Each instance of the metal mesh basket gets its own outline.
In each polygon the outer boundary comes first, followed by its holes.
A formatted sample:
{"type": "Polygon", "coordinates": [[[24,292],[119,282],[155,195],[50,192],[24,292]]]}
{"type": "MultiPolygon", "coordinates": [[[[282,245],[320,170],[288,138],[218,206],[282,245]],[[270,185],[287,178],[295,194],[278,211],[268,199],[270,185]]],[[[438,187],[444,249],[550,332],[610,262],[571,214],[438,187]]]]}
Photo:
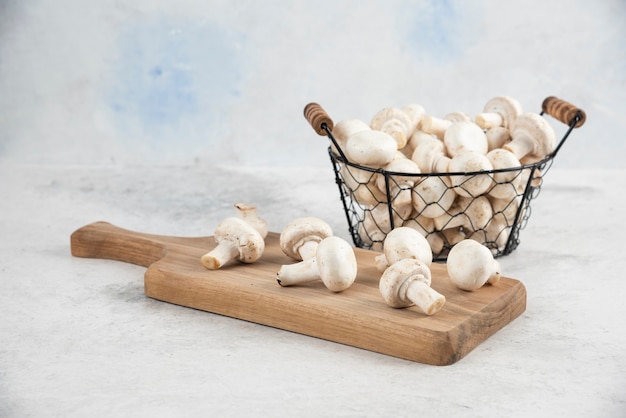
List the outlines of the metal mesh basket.
{"type": "Polygon", "coordinates": [[[381,250],[384,239],[391,230],[400,226],[412,227],[422,233],[431,245],[434,261],[445,261],[452,246],[462,239],[474,239],[488,247],[495,257],[509,254],[518,247],[520,231],[524,228],[531,214],[530,202],[539,195],[544,177],[551,166],[558,151],[573,129],[581,126],[586,118],[584,111],[564,101],[551,96],[543,100],[541,115],[547,114],[566,124],[568,128],[553,151],[540,161],[516,167],[486,171],[431,173],[420,173],[396,172],[360,165],[349,161],[332,132],[334,122],[317,103],[309,103],[304,110],[305,116],[317,133],[330,139],[329,154],[352,239],[356,247],[377,250],[381,250]],[[487,181],[490,185],[488,191],[481,194],[472,194],[470,185],[478,181],[487,181]]]}

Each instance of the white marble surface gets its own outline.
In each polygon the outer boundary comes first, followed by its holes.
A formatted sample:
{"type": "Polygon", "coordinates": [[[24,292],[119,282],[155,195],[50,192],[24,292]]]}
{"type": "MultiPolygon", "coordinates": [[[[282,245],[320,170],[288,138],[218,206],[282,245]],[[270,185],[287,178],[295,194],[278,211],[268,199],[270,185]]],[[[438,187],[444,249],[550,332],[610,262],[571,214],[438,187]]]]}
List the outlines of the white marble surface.
{"type": "Polygon", "coordinates": [[[526,229],[522,230],[520,247],[511,255],[500,259],[505,275],[522,280],[528,291],[527,310],[515,321],[488,339],[456,364],[444,367],[428,366],[272,328],[148,299],[143,295],[143,267],[111,261],[73,258],[69,251],[69,236],[74,229],[100,219],[137,231],[186,236],[209,235],[222,217],[230,213],[234,200],[256,203],[274,231],[295,216],[310,215],[326,218],[339,234],[347,238],[347,228],[330,168],[281,169],[186,166],[147,166],[143,167],[4,164],[0,163],[0,328],[0,417],[186,416],[335,416],[626,417],[626,316],[623,245],[623,196],[618,192],[626,181],[626,170],[576,170],[551,168],[526,229]]]}

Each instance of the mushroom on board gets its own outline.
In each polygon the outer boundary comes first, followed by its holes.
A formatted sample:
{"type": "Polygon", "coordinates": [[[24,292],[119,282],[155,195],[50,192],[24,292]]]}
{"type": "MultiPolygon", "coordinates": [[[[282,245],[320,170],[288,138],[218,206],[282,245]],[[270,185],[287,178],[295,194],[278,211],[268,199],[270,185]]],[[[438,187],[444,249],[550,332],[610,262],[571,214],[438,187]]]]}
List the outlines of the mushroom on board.
{"type": "Polygon", "coordinates": [[[434,222],[433,219],[420,215],[414,214],[411,218],[405,221],[402,226],[414,229],[420,233],[421,235],[425,237],[430,247],[433,254],[438,254],[443,250],[444,242],[439,232],[435,230],[434,222]]]}
{"type": "Polygon", "coordinates": [[[259,217],[258,212],[256,206],[244,203],[237,203],[234,205],[237,212],[238,216],[251,225],[259,232],[264,239],[265,239],[268,233],[268,227],[267,223],[264,218],[259,217]]]}
{"type": "Polygon", "coordinates": [[[239,217],[229,217],[220,222],[215,230],[214,237],[218,245],[212,250],[201,257],[201,262],[204,267],[211,270],[215,270],[220,268],[231,260],[236,259],[245,263],[251,263],[257,261],[263,253],[265,248],[265,243],[263,238],[259,232],[251,225],[239,217]]]}
{"type": "Polygon", "coordinates": [[[409,258],[413,258],[419,260],[430,267],[433,256],[432,250],[426,238],[416,230],[412,228],[403,226],[396,228],[389,232],[383,242],[383,253],[375,256],[376,268],[382,273],[390,265],[402,259],[409,258]]]}
{"type": "Polygon", "coordinates": [[[500,278],[500,266],[488,248],[476,241],[471,239],[465,239],[452,247],[448,255],[446,264],[448,274],[452,282],[462,290],[471,291],[477,290],[486,283],[495,284],[500,278]]]}
{"type": "Polygon", "coordinates": [[[416,259],[408,258],[397,261],[390,265],[382,274],[379,283],[379,291],[385,303],[394,308],[406,308],[414,305],[421,309],[426,315],[432,315],[438,312],[444,305],[446,300],[444,296],[431,288],[431,272],[428,266],[416,259]]]}
{"type": "Polygon", "coordinates": [[[534,113],[525,113],[517,118],[510,130],[512,140],[505,144],[502,148],[511,152],[521,161],[526,158],[531,158],[534,160],[541,160],[554,151],[556,144],[556,138],[554,130],[547,120],[538,114],[534,113]]]}
{"type": "Polygon", "coordinates": [[[333,235],[332,229],[328,223],[321,219],[316,217],[300,217],[293,220],[286,224],[280,234],[279,241],[280,247],[284,254],[291,258],[299,261],[314,257],[319,243],[325,238],[333,235]]]}
{"type": "Polygon", "coordinates": [[[523,113],[523,110],[521,104],[513,98],[508,96],[498,96],[489,100],[485,105],[482,112],[475,117],[475,121],[477,125],[486,130],[496,127],[501,127],[510,128],[518,117],[523,113]]]}
{"type": "Polygon", "coordinates": [[[296,263],[282,266],[277,274],[277,281],[279,285],[284,287],[306,283],[317,280],[321,280],[328,289],[333,292],[340,292],[350,287],[355,281],[357,274],[357,263],[356,256],[352,247],[346,241],[339,237],[335,236],[330,236],[320,241],[316,250],[315,256],[296,263]]]}

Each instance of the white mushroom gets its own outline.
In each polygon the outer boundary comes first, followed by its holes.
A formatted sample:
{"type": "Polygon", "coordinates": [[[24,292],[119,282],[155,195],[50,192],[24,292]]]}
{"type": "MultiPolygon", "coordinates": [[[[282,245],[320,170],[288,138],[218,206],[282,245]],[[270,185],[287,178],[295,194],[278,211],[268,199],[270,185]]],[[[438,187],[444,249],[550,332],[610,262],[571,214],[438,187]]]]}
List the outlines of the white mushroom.
{"type": "Polygon", "coordinates": [[[487,225],[493,214],[491,204],[486,196],[480,196],[475,198],[471,198],[459,196],[451,208],[444,214],[434,219],[434,224],[438,230],[447,230],[453,228],[463,227],[469,231],[476,231],[482,229],[487,225]]]}
{"type": "Polygon", "coordinates": [[[420,131],[416,131],[411,138],[411,145],[414,146],[414,150],[410,157],[419,167],[421,172],[426,173],[441,173],[447,171],[450,159],[446,153],[445,146],[443,142],[434,136],[420,131]]]}
{"type": "Polygon", "coordinates": [[[376,185],[377,173],[375,172],[344,164],[340,167],[340,171],[344,186],[348,189],[352,200],[353,200],[364,206],[373,206],[381,202],[386,202],[386,193],[381,191],[376,185]]]}
{"type": "MultiPolygon", "coordinates": [[[[378,251],[382,250],[382,243],[387,233],[392,230],[391,221],[388,205],[380,204],[374,207],[364,210],[363,219],[358,228],[359,235],[365,245],[371,246],[372,250],[378,251]]],[[[392,211],[394,227],[401,225],[403,221],[396,213],[392,211]]]]}
{"type": "MultiPolygon", "coordinates": [[[[488,191],[489,195],[501,199],[510,199],[517,195],[519,186],[521,179],[521,170],[509,170],[505,171],[494,172],[492,177],[495,184],[488,191]]],[[[504,149],[499,148],[488,152],[487,157],[491,164],[494,170],[509,169],[519,167],[520,163],[513,153],[504,149]]]]}
{"type": "Polygon", "coordinates": [[[402,109],[408,116],[411,122],[410,131],[411,133],[418,129],[420,125],[425,114],[425,110],[423,106],[416,103],[412,103],[402,108],[402,109]]]}
{"type": "Polygon", "coordinates": [[[420,233],[421,235],[425,237],[431,249],[432,253],[438,254],[443,250],[444,242],[440,234],[436,232],[433,219],[423,216],[418,215],[414,213],[411,218],[405,221],[402,226],[414,229],[420,233]]]}
{"type": "Polygon", "coordinates": [[[289,286],[302,284],[317,280],[321,280],[328,289],[333,292],[340,292],[350,287],[355,281],[357,274],[357,263],[356,256],[352,247],[346,241],[339,237],[335,236],[331,236],[321,240],[317,246],[315,256],[303,260],[297,263],[281,266],[277,274],[277,281],[280,286],[289,286]]]}
{"type": "Polygon", "coordinates": [[[385,303],[394,308],[406,308],[414,305],[418,307],[427,315],[432,315],[438,312],[445,305],[445,296],[431,288],[431,272],[428,266],[416,259],[407,258],[399,261],[389,266],[383,273],[379,282],[379,291],[385,303]]]}
{"type": "Polygon", "coordinates": [[[464,112],[457,111],[446,114],[443,119],[446,120],[453,122],[470,122],[472,121],[470,116],[464,112]]]}
{"type": "Polygon", "coordinates": [[[413,188],[414,192],[412,196],[412,203],[414,208],[418,214],[430,218],[436,218],[444,214],[451,207],[455,200],[457,195],[452,186],[450,179],[446,176],[429,176],[424,179],[413,188]]]}
{"type": "Polygon", "coordinates": [[[397,157],[384,167],[387,174],[377,173],[376,184],[379,190],[384,196],[383,202],[387,202],[387,187],[389,188],[389,192],[391,204],[394,210],[399,217],[403,219],[407,219],[413,210],[412,201],[412,189],[415,183],[417,176],[405,176],[398,174],[390,174],[395,173],[420,174],[420,170],[417,164],[398,151],[397,157]]]}
{"type": "Polygon", "coordinates": [[[453,112],[448,114],[441,119],[430,115],[425,115],[422,120],[421,129],[425,132],[436,136],[443,140],[445,133],[452,124],[456,122],[471,122],[471,118],[463,112],[453,112]]]}
{"type": "Polygon", "coordinates": [[[489,199],[485,195],[474,198],[467,198],[459,197],[457,200],[461,206],[465,207],[464,214],[465,212],[465,220],[463,224],[464,229],[472,232],[481,230],[486,227],[493,215],[493,210],[489,199]]]}
{"type": "Polygon", "coordinates": [[[303,260],[314,257],[319,243],[324,239],[334,234],[329,224],[320,218],[312,217],[300,217],[289,222],[282,230],[279,239],[279,245],[284,254],[296,260],[303,260]]]}
{"type": "MultiPolygon", "coordinates": [[[[343,151],[345,152],[345,145],[348,137],[357,132],[366,130],[370,130],[369,125],[361,120],[357,119],[344,119],[335,124],[332,130],[332,134],[335,139],[343,151]]],[[[333,144],[331,142],[331,147],[334,152],[338,152],[333,144]]]]}
{"type": "Polygon", "coordinates": [[[267,223],[263,218],[259,217],[256,206],[244,203],[237,203],[233,206],[235,206],[238,216],[251,225],[258,231],[263,238],[266,238],[268,231],[268,227],[267,223]]]}
{"type": "Polygon", "coordinates": [[[451,174],[449,177],[455,192],[459,195],[465,197],[472,197],[481,195],[487,192],[492,185],[493,181],[489,174],[476,174],[479,172],[492,171],[493,167],[486,155],[476,151],[469,150],[461,152],[452,158],[449,165],[449,173],[469,173],[467,174],[451,174]]]}
{"type": "Polygon", "coordinates": [[[386,133],[375,130],[363,130],[355,133],[349,136],[346,141],[346,148],[345,152],[347,157],[351,162],[368,167],[375,168],[379,168],[389,163],[395,156],[398,149],[396,140],[386,133]]]}
{"type": "Polygon", "coordinates": [[[484,154],[488,153],[488,142],[484,131],[473,122],[461,121],[452,123],[445,133],[443,140],[447,153],[451,158],[464,151],[473,151],[484,154]]]}
{"type": "Polygon", "coordinates": [[[489,100],[484,107],[483,112],[479,114],[474,118],[477,125],[484,129],[488,129],[501,126],[509,129],[513,124],[518,116],[520,116],[523,112],[521,104],[516,100],[507,96],[498,96],[489,100]]]}
{"type": "Polygon", "coordinates": [[[492,218],[485,228],[485,237],[483,243],[488,245],[489,247],[494,246],[499,251],[504,251],[508,242],[509,236],[517,214],[521,200],[521,196],[516,196],[512,199],[503,199],[489,198],[493,212],[492,218]]]}
{"type": "Polygon", "coordinates": [[[517,118],[510,130],[511,134],[512,140],[501,147],[511,152],[521,161],[525,158],[532,158],[536,160],[542,159],[553,151],[556,145],[556,138],[554,130],[547,120],[538,114],[534,113],[525,113],[517,118]]]}
{"type": "Polygon", "coordinates": [[[444,133],[448,129],[452,122],[447,120],[438,118],[431,115],[424,115],[421,126],[421,130],[429,134],[433,134],[438,138],[443,139],[444,133]]]}
{"type": "Polygon", "coordinates": [[[495,284],[500,278],[500,265],[494,258],[488,248],[474,240],[466,239],[453,246],[448,255],[446,264],[448,274],[452,282],[462,290],[471,291],[478,289],[486,283],[495,284]]]}
{"type": "Polygon", "coordinates": [[[375,114],[370,123],[371,129],[383,132],[388,134],[395,139],[397,145],[397,149],[402,149],[406,144],[415,127],[414,123],[410,116],[402,109],[395,107],[388,107],[382,109],[375,114]]]}
{"type": "Polygon", "coordinates": [[[413,258],[419,260],[428,266],[432,263],[433,254],[429,244],[425,237],[416,230],[409,227],[398,227],[388,233],[383,243],[383,253],[375,256],[376,265],[378,270],[382,272],[390,265],[402,259],[409,258],[413,258]]]}
{"type": "Polygon", "coordinates": [[[217,243],[215,248],[201,257],[201,262],[204,267],[211,270],[216,270],[235,258],[244,263],[251,263],[257,261],[263,253],[265,248],[265,243],[263,238],[259,232],[251,225],[239,217],[229,217],[220,222],[217,227],[214,234],[214,238],[217,243]]]}
{"type": "Polygon", "coordinates": [[[488,150],[490,151],[494,149],[500,148],[511,139],[509,129],[502,127],[495,127],[490,129],[485,132],[488,144],[488,150]]]}

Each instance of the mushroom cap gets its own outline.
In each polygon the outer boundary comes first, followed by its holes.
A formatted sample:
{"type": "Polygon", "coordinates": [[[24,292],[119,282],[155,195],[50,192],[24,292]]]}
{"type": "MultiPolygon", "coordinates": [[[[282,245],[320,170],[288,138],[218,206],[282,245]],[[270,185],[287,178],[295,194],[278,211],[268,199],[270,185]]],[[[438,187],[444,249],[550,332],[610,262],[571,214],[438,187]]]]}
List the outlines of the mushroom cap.
{"type": "MultiPolygon", "coordinates": [[[[547,120],[537,113],[528,112],[518,117],[511,128],[511,136],[514,142],[519,138],[525,137],[533,140],[533,146],[532,151],[526,155],[537,157],[541,159],[554,151],[556,144],[556,136],[554,130],[547,120]]],[[[509,143],[502,148],[508,149],[513,144],[509,143]]],[[[521,160],[524,156],[518,156],[521,160]]]]}
{"type": "Polygon", "coordinates": [[[464,239],[452,247],[447,257],[446,265],[448,274],[452,282],[461,289],[468,291],[472,291],[482,287],[493,274],[495,261],[491,252],[487,247],[472,239],[464,239]]]}
{"type": "Polygon", "coordinates": [[[384,132],[376,130],[358,131],[347,138],[346,145],[346,154],[350,161],[362,165],[369,167],[378,168],[387,164],[395,157],[398,146],[396,140],[391,136],[384,132]]]}
{"type": "Polygon", "coordinates": [[[382,109],[374,115],[370,124],[371,129],[381,131],[386,133],[393,137],[396,140],[398,149],[404,148],[414,128],[414,123],[409,114],[402,109],[395,107],[388,107],[382,109]]]}
{"type": "MultiPolygon", "coordinates": [[[[493,170],[493,166],[485,154],[474,151],[463,151],[452,158],[449,164],[449,173],[473,173],[493,170]]],[[[469,197],[477,196],[486,192],[493,183],[492,178],[487,174],[474,174],[462,175],[450,175],[451,183],[457,193],[462,196],[469,197]]]]}
{"type": "Polygon", "coordinates": [[[373,117],[370,123],[370,128],[376,130],[380,130],[384,124],[386,122],[390,120],[395,119],[401,122],[406,128],[408,130],[413,124],[410,116],[402,109],[395,107],[387,107],[378,111],[373,117]]]}
{"type": "Polygon", "coordinates": [[[240,202],[233,204],[240,218],[242,219],[254,227],[261,235],[265,239],[268,233],[268,226],[266,221],[262,218],[258,216],[257,210],[256,206],[249,204],[240,202]]]}
{"type": "Polygon", "coordinates": [[[357,132],[365,130],[370,130],[369,125],[365,122],[359,119],[345,119],[336,123],[333,128],[332,133],[336,140],[338,140],[340,144],[346,141],[348,137],[357,132]]]}
{"type": "Polygon", "coordinates": [[[487,138],[488,142],[488,146],[489,150],[500,148],[507,142],[511,139],[509,129],[501,126],[488,129],[485,134],[487,138]]]}
{"type": "Polygon", "coordinates": [[[448,154],[451,158],[463,151],[470,150],[486,154],[488,150],[488,142],[484,131],[479,126],[472,122],[464,121],[459,121],[457,122],[453,122],[446,131],[443,140],[448,154]]]}
{"type": "Polygon", "coordinates": [[[335,236],[331,236],[322,240],[318,245],[316,252],[316,260],[320,278],[328,289],[334,292],[340,292],[350,287],[355,281],[357,274],[357,260],[353,249],[349,243],[340,237],[335,236]]]}
{"type": "MultiPolygon", "coordinates": [[[[408,158],[398,151],[397,154],[399,156],[395,158],[389,163],[383,167],[386,172],[396,173],[419,174],[422,173],[417,163],[408,158]]],[[[389,175],[389,181],[390,187],[396,186],[401,187],[413,187],[417,177],[413,176],[389,175]]],[[[379,175],[376,179],[376,184],[380,191],[385,192],[386,190],[385,184],[387,176],[383,175],[379,175]]]]}
{"type": "Polygon", "coordinates": [[[422,119],[425,114],[425,109],[422,105],[415,103],[411,103],[402,108],[404,112],[409,118],[411,122],[410,130],[411,132],[418,128],[420,123],[421,123],[422,119]]]}
{"type": "Polygon", "coordinates": [[[460,196],[458,199],[458,203],[464,208],[464,212],[465,218],[463,226],[469,231],[475,231],[483,229],[489,222],[493,215],[493,209],[489,200],[485,195],[474,198],[460,196]]]}
{"type": "Polygon", "coordinates": [[[412,203],[418,214],[428,218],[435,218],[444,214],[453,204],[457,195],[452,187],[449,177],[445,176],[428,176],[413,188],[414,192],[412,196],[412,203]]]}
{"type": "Polygon", "coordinates": [[[406,227],[397,227],[388,233],[383,243],[383,247],[385,256],[389,265],[393,264],[402,259],[411,258],[419,260],[428,266],[432,264],[432,251],[428,242],[424,236],[414,228],[406,227]]]}
{"type": "MultiPolygon", "coordinates": [[[[493,178],[495,185],[489,191],[490,195],[497,198],[511,198],[517,195],[517,190],[521,180],[521,170],[512,170],[493,173],[493,178]]],[[[500,148],[496,148],[487,153],[487,157],[491,163],[494,170],[505,169],[518,167],[522,164],[513,153],[507,150],[500,148]]]]}
{"type": "Polygon", "coordinates": [[[422,262],[416,259],[411,258],[407,258],[398,261],[390,265],[382,274],[379,283],[379,291],[384,301],[390,306],[396,308],[400,308],[412,306],[413,302],[405,298],[406,288],[411,282],[416,280],[430,286],[432,281],[430,269],[422,262]]]}
{"type": "Polygon", "coordinates": [[[447,114],[442,119],[447,120],[451,122],[458,122],[462,121],[467,122],[471,122],[471,117],[467,114],[464,112],[459,111],[455,111],[447,114]]]}
{"type": "Polygon", "coordinates": [[[251,263],[259,259],[263,253],[265,248],[265,242],[259,231],[247,222],[240,218],[236,217],[228,217],[218,224],[214,234],[214,238],[218,244],[225,240],[235,243],[239,254],[238,259],[245,263],[251,263]]]}
{"type": "MultiPolygon", "coordinates": [[[[503,120],[503,126],[506,128],[512,126],[515,121],[523,112],[521,104],[513,98],[508,96],[496,96],[489,100],[485,105],[483,109],[483,113],[495,113],[500,115],[503,120]]],[[[476,116],[476,123],[483,128],[481,120],[482,120],[481,115],[476,116]]]]}
{"type": "Polygon", "coordinates": [[[421,131],[417,131],[411,138],[418,138],[415,142],[415,147],[413,152],[411,158],[419,167],[421,172],[427,173],[435,171],[435,166],[438,159],[446,155],[445,146],[443,142],[433,135],[425,133],[421,131]]]}
{"type": "Polygon", "coordinates": [[[325,238],[333,235],[333,231],[329,224],[320,218],[312,217],[301,217],[290,221],[283,229],[280,234],[279,243],[281,250],[288,256],[297,260],[303,260],[299,252],[300,248],[307,242],[313,241],[319,243],[325,238]]]}

